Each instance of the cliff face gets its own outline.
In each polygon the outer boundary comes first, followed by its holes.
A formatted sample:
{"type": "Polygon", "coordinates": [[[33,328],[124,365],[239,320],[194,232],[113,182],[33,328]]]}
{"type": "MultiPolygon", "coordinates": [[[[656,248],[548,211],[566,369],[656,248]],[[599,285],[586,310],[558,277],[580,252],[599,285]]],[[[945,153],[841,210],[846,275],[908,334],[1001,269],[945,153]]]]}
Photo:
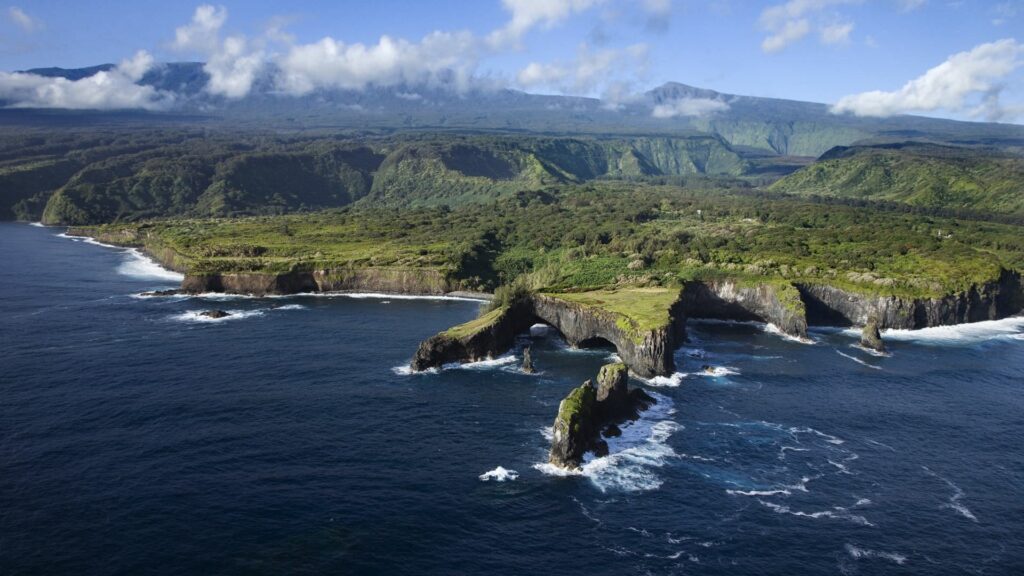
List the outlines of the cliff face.
{"type": "Polygon", "coordinates": [[[536,318],[557,328],[572,346],[584,345],[596,339],[605,340],[614,345],[623,361],[634,373],[642,377],[652,377],[658,375],[670,375],[676,370],[672,354],[685,337],[685,317],[674,311],[669,325],[639,335],[633,334],[619,326],[616,317],[612,314],[541,294],[532,297],[532,309],[536,318]]]}
{"type": "Polygon", "coordinates": [[[538,294],[523,300],[487,322],[474,321],[435,336],[423,342],[416,353],[411,366],[416,371],[437,367],[453,362],[482,360],[505,352],[513,346],[515,335],[526,331],[534,323],[541,322],[549,324],[558,330],[572,346],[582,346],[604,340],[615,346],[619,355],[632,372],[642,377],[673,374],[675,367],[672,353],[684,339],[684,316],[675,312],[669,325],[640,334],[633,333],[619,326],[615,315],[590,307],[544,295],[538,294]]]}
{"type": "Polygon", "coordinates": [[[351,268],[294,272],[279,274],[247,273],[236,273],[205,275],[188,275],[182,283],[181,290],[190,293],[223,292],[261,296],[271,294],[289,294],[306,292],[359,291],[410,294],[442,295],[454,289],[440,271],[431,269],[367,268],[351,268]]]}
{"type": "Polygon", "coordinates": [[[878,318],[879,328],[913,329],[999,319],[1019,313],[1024,305],[1024,286],[1020,273],[1003,270],[998,280],[973,286],[965,292],[932,299],[909,299],[892,296],[871,296],[853,293],[837,288],[821,285],[798,285],[799,293],[806,304],[808,320],[813,324],[850,325],[864,325],[871,317],[878,318]]]}
{"type": "Polygon", "coordinates": [[[533,322],[533,316],[528,303],[519,303],[512,306],[496,310],[481,318],[434,336],[421,343],[411,363],[412,370],[421,371],[455,362],[471,362],[492,358],[505,352],[512,348],[516,335],[527,330],[533,322]]]}
{"type": "Polygon", "coordinates": [[[803,302],[793,286],[779,286],[768,284],[745,286],[733,281],[721,281],[689,282],[684,289],[682,302],[687,317],[747,321],[757,321],[771,323],[787,334],[797,337],[807,337],[807,322],[803,302]]]}

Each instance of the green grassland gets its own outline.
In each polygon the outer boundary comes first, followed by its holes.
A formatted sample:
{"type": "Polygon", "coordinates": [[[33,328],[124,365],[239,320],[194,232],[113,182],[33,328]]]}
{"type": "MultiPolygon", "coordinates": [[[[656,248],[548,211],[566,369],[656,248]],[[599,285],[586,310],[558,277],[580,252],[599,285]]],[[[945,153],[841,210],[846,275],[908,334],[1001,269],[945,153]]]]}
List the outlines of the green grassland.
{"type": "Polygon", "coordinates": [[[316,213],[229,219],[190,219],[111,224],[90,229],[89,233],[114,234],[125,230],[138,235],[141,243],[171,249],[195,273],[242,271],[271,273],[337,267],[395,266],[433,268],[468,287],[489,290],[519,282],[530,289],[562,294],[601,290],[615,293],[624,288],[671,288],[691,279],[726,278],[784,286],[792,282],[823,283],[862,292],[915,297],[933,297],[968,289],[971,285],[997,278],[1001,269],[1024,270],[1024,230],[1016,225],[964,220],[833,202],[769,196],[734,190],[709,190],[612,182],[598,182],[514,193],[487,203],[398,209],[354,206],[316,213]]]}

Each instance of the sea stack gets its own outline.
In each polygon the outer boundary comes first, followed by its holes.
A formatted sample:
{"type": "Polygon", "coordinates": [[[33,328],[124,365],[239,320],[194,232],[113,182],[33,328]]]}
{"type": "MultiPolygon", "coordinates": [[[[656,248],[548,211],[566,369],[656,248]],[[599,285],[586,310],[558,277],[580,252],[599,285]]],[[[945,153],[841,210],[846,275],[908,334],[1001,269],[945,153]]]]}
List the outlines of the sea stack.
{"type": "Polygon", "coordinates": [[[521,368],[524,373],[529,374],[533,374],[535,371],[532,361],[531,354],[531,347],[525,347],[523,353],[523,362],[521,368]]]}
{"type": "Polygon", "coordinates": [[[600,457],[608,454],[608,446],[601,436],[612,437],[622,434],[617,424],[637,418],[640,412],[656,402],[640,388],[630,391],[627,384],[628,372],[624,363],[604,365],[599,372],[597,388],[590,379],[571,392],[560,404],[553,428],[553,439],[548,461],[553,465],[572,470],[579,468],[586,453],[591,452],[600,457]]]}
{"type": "Polygon", "coordinates": [[[880,334],[879,323],[876,317],[870,317],[863,328],[860,341],[860,345],[865,348],[879,352],[885,352],[885,346],[880,334]]]}
{"type": "Polygon", "coordinates": [[[198,313],[200,316],[207,317],[213,319],[218,319],[227,317],[232,315],[231,314],[222,310],[209,310],[198,313]]]}

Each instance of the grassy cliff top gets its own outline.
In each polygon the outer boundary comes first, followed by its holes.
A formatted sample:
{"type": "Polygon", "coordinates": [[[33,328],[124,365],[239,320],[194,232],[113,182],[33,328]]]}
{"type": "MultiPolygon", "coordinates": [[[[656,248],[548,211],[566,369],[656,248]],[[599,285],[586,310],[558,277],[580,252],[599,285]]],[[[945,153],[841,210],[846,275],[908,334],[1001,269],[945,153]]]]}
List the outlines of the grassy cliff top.
{"type": "Polygon", "coordinates": [[[484,314],[479,317],[448,329],[443,334],[452,338],[461,339],[470,336],[488,328],[502,318],[508,310],[508,306],[503,306],[484,314]]]}
{"type": "MultiPolygon", "coordinates": [[[[898,206],[848,205],[845,201],[774,197],[733,189],[701,189],[608,182],[525,191],[487,205],[395,209],[350,208],[306,214],[228,219],[184,219],[106,225],[82,230],[92,235],[130,238],[147,248],[172,251],[190,273],[245,272],[279,273],[294,270],[363,267],[423,268],[437,270],[465,289],[490,289],[524,278],[531,289],[556,294],[605,293],[607,307],[622,306],[632,315],[642,304],[613,296],[638,287],[673,289],[688,279],[730,278],[753,282],[825,284],[864,293],[913,297],[933,297],[967,290],[971,285],[998,278],[1001,269],[1024,270],[1024,226],[908,212],[898,206]]],[[[643,327],[659,320],[641,311],[635,314],[643,327]]]]}
{"type": "Polygon", "coordinates": [[[592,308],[596,308],[616,315],[616,321],[619,327],[632,334],[641,335],[666,326],[670,321],[669,309],[679,298],[681,290],[666,288],[623,288],[612,290],[603,290],[575,293],[551,293],[547,295],[592,308]]]}

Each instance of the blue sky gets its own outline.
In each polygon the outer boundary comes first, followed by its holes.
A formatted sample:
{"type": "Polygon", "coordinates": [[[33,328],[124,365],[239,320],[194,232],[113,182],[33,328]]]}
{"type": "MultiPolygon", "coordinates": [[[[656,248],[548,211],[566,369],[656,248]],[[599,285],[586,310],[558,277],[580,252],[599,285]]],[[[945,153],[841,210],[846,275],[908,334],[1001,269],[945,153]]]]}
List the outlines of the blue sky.
{"type": "MultiPolygon", "coordinates": [[[[210,38],[211,26],[196,28],[198,2],[141,1],[127,2],[91,1],[87,9],[81,2],[16,0],[0,12],[0,70],[10,71],[49,65],[72,67],[121,61],[144,49],[156,61],[220,59],[226,74],[238,74],[255,61],[292,63],[294,72],[282,86],[296,92],[327,86],[350,87],[410,78],[409,68],[437,62],[456,67],[467,77],[536,92],[582,94],[616,99],[672,80],[732,93],[831,102],[873,90],[890,93],[856,103],[855,111],[910,112],[944,116],[1024,121],[1024,1],[870,0],[798,0],[755,2],[731,0],[489,0],[432,2],[395,0],[285,3],[258,1],[216,3],[206,14],[216,25],[210,38]],[[326,54],[362,45],[371,52],[385,35],[403,44],[403,62],[381,61],[396,68],[388,75],[359,76],[349,59],[324,72],[316,64],[326,54]],[[930,79],[908,92],[892,95],[957,53],[969,53],[939,88],[930,79]],[[226,38],[244,38],[244,47],[227,56],[226,38]],[[443,32],[439,47],[422,48],[424,36],[443,32]],[[195,31],[184,42],[175,32],[192,22],[195,31]],[[937,94],[973,82],[967,94],[937,94]],[[981,105],[995,94],[998,99],[998,114],[981,105]],[[1007,42],[970,53],[1003,39],[1007,42]],[[340,81],[329,74],[350,75],[340,81]],[[328,37],[331,45],[315,44],[328,37]]],[[[245,94],[245,81],[225,75],[222,94],[245,94]]]]}

